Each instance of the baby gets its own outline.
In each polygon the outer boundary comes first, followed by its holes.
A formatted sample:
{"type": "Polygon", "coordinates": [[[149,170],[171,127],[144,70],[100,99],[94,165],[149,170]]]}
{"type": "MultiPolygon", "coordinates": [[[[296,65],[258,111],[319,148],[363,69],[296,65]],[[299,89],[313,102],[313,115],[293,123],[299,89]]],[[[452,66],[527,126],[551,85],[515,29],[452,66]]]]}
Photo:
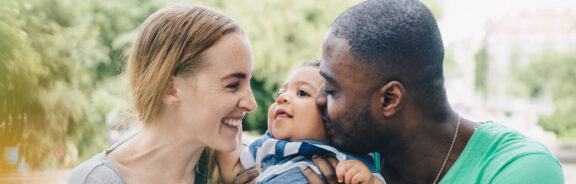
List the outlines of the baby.
{"type": "Polygon", "coordinates": [[[257,165],[261,166],[262,171],[256,182],[261,183],[308,183],[305,177],[300,170],[300,165],[307,164],[320,175],[319,171],[310,159],[313,154],[329,154],[334,156],[340,161],[337,167],[337,175],[339,182],[352,183],[383,183],[384,179],[375,168],[372,155],[352,155],[341,152],[329,145],[320,111],[316,103],[316,96],[320,89],[324,79],[319,74],[319,61],[304,64],[304,65],[291,73],[279,91],[275,103],[271,105],[268,111],[268,130],[266,134],[256,140],[240,154],[241,167],[247,168],[257,165]]]}

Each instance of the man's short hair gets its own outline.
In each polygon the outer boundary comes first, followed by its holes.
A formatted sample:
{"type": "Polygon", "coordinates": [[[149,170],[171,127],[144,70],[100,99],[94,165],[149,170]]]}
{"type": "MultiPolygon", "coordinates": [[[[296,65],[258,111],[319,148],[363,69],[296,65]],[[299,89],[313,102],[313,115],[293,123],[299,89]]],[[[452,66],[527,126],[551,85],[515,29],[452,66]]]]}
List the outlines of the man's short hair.
{"type": "Polygon", "coordinates": [[[445,93],[443,81],[443,64],[444,50],[441,36],[435,19],[431,11],[423,4],[416,0],[370,0],[355,6],[346,11],[335,20],[331,27],[332,34],[336,37],[346,40],[350,46],[349,50],[356,62],[359,62],[371,77],[374,87],[378,88],[392,80],[398,80],[404,85],[410,95],[420,100],[425,100],[429,103],[418,103],[422,106],[440,100],[445,100],[445,93]],[[436,99],[427,99],[431,97],[436,99]]]}

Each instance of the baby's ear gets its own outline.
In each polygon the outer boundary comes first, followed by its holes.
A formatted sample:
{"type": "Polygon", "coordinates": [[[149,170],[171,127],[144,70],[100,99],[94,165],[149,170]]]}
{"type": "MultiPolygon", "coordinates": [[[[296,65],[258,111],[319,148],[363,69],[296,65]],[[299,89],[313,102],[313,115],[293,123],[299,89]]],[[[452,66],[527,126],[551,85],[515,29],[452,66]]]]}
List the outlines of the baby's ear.
{"type": "Polygon", "coordinates": [[[176,77],[172,76],[172,77],[166,89],[162,98],[163,103],[166,105],[171,108],[175,108],[175,107],[180,101],[179,93],[176,87],[175,88],[176,77]]]}
{"type": "Polygon", "coordinates": [[[396,114],[404,105],[406,100],[405,101],[406,94],[404,86],[400,82],[396,81],[392,81],[383,86],[379,91],[379,104],[382,110],[383,115],[386,117],[390,117],[396,114]]]}

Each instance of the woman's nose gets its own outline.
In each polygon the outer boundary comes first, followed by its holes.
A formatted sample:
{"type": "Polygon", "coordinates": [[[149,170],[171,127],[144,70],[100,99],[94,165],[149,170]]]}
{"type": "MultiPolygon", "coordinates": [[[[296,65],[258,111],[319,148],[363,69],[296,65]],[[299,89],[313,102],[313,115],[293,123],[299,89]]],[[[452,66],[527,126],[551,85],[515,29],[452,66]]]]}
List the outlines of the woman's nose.
{"type": "Polygon", "coordinates": [[[257,103],[255,99],[254,95],[250,87],[249,87],[245,94],[242,98],[239,103],[239,106],[245,110],[247,112],[252,112],[257,109],[257,103]]]}

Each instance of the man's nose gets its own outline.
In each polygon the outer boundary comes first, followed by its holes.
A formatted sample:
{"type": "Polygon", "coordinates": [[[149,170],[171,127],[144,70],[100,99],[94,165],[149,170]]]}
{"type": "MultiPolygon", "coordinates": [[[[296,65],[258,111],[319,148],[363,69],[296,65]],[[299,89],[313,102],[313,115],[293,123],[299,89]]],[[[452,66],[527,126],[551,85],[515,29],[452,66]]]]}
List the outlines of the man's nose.
{"type": "Polygon", "coordinates": [[[319,91],[316,98],[316,102],[319,107],[324,107],[326,106],[327,98],[327,97],[324,92],[324,86],[323,84],[319,91]]]}

